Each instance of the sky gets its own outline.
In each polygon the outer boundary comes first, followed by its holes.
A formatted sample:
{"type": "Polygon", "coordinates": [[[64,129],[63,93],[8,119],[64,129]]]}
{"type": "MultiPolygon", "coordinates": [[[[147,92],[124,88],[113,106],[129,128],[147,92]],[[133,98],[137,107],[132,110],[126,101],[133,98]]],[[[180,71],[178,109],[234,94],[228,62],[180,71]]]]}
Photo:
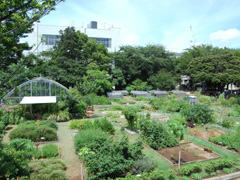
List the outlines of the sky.
{"type": "Polygon", "coordinates": [[[193,45],[208,44],[219,47],[240,48],[240,0],[66,0],[57,6],[55,11],[49,12],[51,13],[40,20],[40,24],[51,25],[74,26],[82,26],[83,24],[87,24],[91,21],[97,21],[100,26],[109,25],[110,24],[121,29],[121,41],[122,45],[144,46],[150,44],[161,44],[165,46],[167,50],[177,52],[182,52],[184,49],[189,48],[193,45]]]}

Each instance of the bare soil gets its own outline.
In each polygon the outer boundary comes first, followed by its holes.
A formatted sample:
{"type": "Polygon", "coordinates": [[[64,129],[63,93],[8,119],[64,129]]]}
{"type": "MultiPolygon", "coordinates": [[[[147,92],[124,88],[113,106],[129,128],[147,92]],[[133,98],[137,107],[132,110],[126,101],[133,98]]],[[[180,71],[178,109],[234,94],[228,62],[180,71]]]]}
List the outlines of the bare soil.
{"type": "Polygon", "coordinates": [[[190,135],[196,136],[203,139],[208,141],[209,137],[217,137],[223,135],[221,134],[226,134],[226,132],[215,128],[214,129],[202,130],[204,129],[192,128],[194,129],[190,129],[189,132],[190,135]]]}
{"type": "MultiPolygon", "coordinates": [[[[181,148],[181,163],[185,163],[195,161],[206,160],[213,159],[221,157],[221,156],[215,153],[211,152],[204,151],[204,148],[201,147],[193,143],[189,143],[180,146],[181,148]]],[[[176,164],[178,163],[179,155],[179,146],[175,146],[177,147],[167,148],[166,148],[156,151],[160,154],[166,158],[174,164],[176,164]]]]}

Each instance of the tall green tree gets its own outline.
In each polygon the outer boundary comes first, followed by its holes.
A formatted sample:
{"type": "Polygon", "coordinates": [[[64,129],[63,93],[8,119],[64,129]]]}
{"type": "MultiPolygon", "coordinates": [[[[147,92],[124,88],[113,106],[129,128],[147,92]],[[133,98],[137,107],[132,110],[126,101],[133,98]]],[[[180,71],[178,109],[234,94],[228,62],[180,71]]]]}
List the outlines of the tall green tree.
{"type": "MultiPolygon", "coordinates": [[[[162,45],[147,45],[146,47],[136,46],[138,47],[128,46],[122,46],[119,51],[112,54],[112,58],[114,62],[115,69],[119,69],[118,72],[113,72],[115,73],[122,74],[124,78],[124,79],[120,81],[124,82],[125,81],[127,85],[131,84],[134,80],[139,79],[143,81],[146,81],[149,77],[154,75],[160,70],[164,68],[168,71],[174,72],[175,70],[175,59],[174,54],[167,51],[165,49],[162,45]]],[[[118,83],[117,88],[121,88],[123,85],[118,83]]],[[[118,80],[113,80],[116,81],[118,80]]]]}
{"type": "Polygon", "coordinates": [[[61,39],[60,40],[48,57],[49,59],[46,66],[45,75],[50,77],[68,87],[70,86],[74,86],[81,81],[82,77],[87,74],[88,66],[91,64],[96,64],[99,68],[99,70],[109,70],[109,66],[110,60],[108,52],[106,47],[102,44],[100,44],[95,40],[88,38],[88,36],[84,34],[79,31],[75,31],[74,27],[67,27],[64,31],[60,31],[60,35],[61,39]]]}
{"type": "Polygon", "coordinates": [[[240,57],[235,55],[235,51],[234,50],[222,49],[222,50],[215,54],[208,55],[204,57],[202,57],[194,58],[189,64],[189,66],[187,70],[192,80],[196,83],[200,82],[204,84],[205,84],[206,87],[210,87],[214,88],[218,91],[223,91],[225,86],[231,83],[238,84],[240,81],[240,57]]]}
{"type": "Polygon", "coordinates": [[[19,72],[20,68],[24,67],[24,66],[28,59],[22,59],[23,55],[23,50],[29,50],[30,48],[27,43],[20,43],[20,38],[25,37],[25,33],[30,33],[33,29],[33,24],[37,21],[42,17],[46,15],[59,3],[64,0],[27,0],[29,1],[23,0],[5,0],[0,2],[0,12],[1,10],[0,19],[0,71],[1,75],[0,82],[0,89],[6,86],[7,82],[19,72]],[[12,72],[9,72],[9,66],[11,66],[16,63],[17,65],[12,72]]]}

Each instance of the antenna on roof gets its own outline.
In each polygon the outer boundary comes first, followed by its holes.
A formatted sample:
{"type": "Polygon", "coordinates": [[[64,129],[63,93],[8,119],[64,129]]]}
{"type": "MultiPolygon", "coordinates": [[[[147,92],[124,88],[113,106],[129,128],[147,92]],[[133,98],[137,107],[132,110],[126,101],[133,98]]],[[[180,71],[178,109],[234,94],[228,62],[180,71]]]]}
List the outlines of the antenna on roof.
{"type": "Polygon", "coordinates": [[[192,46],[195,46],[196,42],[196,41],[193,31],[192,26],[190,26],[190,28],[192,35],[192,40],[189,41],[192,43],[192,46]]]}

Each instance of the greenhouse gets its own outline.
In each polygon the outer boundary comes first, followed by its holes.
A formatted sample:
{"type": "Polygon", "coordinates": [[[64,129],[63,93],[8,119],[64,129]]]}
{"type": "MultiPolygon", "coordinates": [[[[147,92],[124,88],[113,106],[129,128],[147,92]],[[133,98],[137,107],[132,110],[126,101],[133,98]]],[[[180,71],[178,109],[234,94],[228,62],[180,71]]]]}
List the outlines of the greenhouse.
{"type": "Polygon", "coordinates": [[[3,101],[6,104],[19,104],[17,103],[24,104],[32,104],[51,103],[56,103],[57,96],[58,97],[60,97],[62,91],[68,91],[68,89],[64,86],[57,82],[40,76],[31,80],[25,82],[13,89],[7,94],[4,96],[3,101]]]}

